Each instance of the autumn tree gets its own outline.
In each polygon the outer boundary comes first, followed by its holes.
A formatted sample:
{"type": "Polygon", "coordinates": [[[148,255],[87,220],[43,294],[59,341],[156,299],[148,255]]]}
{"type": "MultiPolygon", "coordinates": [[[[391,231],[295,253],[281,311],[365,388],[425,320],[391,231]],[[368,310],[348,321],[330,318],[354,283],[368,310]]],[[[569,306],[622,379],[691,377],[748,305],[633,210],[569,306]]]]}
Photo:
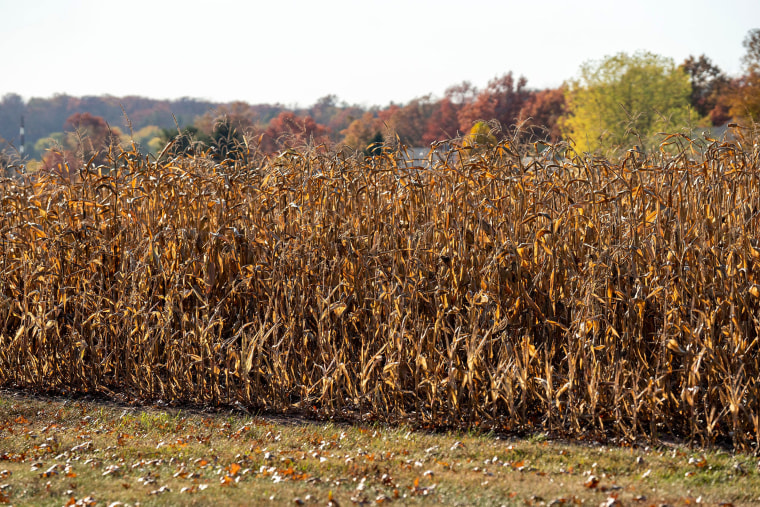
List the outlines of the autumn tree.
{"type": "Polygon", "coordinates": [[[614,147],[653,143],[655,133],[663,131],[674,131],[688,123],[692,111],[689,104],[691,89],[688,75],[671,60],[648,52],[638,52],[632,55],[622,53],[607,57],[600,62],[591,61],[582,65],[578,79],[571,81],[566,95],[568,115],[561,122],[562,133],[574,141],[579,151],[589,152],[614,147]]]}
{"type": "Polygon", "coordinates": [[[330,134],[331,141],[337,143],[343,140],[343,133],[355,119],[360,118],[365,113],[365,109],[358,106],[346,106],[336,110],[334,115],[330,117],[327,123],[320,122],[315,119],[318,122],[327,127],[330,134]]]}
{"type": "Polygon", "coordinates": [[[194,125],[203,133],[211,137],[221,121],[228,123],[231,127],[240,132],[244,132],[255,125],[260,121],[258,115],[257,110],[245,102],[237,101],[229,104],[225,104],[207,112],[194,120],[194,125]]]}
{"type": "Polygon", "coordinates": [[[525,131],[527,141],[546,140],[556,142],[561,138],[561,133],[559,121],[566,111],[565,88],[538,90],[532,93],[525,102],[519,114],[519,119],[524,123],[523,127],[525,131]]]}
{"type": "Polygon", "coordinates": [[[527,85],[527,79],[523,77],[515,79],[511,71],[503,76],[491,80],[485,90],[481,91],[473,101],[464,104],[458,115],[460,129],[464,132],[468,131],[478,121],[498,120],[507,132],[512,131],[517,125],[519,118],[520,112],[530,95],[527,85]]]}
{"type": "Polygon", "coordinates": [[[485,121],[478,121],[471,128],[467,136],[464,137],[463,144],[465,147],[478,148],[485,148],[494,146],[497,142],[496,135],[499,131],[485,121]]]}
{"type": "Polygon", "coordinates": [[[57,173],[65,177],[73,177],[76,173],[83,165],[83,161],[81,157],[77,155],[75,151],[64,147],[61,145],[51,145],[48,149],[48,151],[42,152],[40,170],[44,171],[57,173]]]}
{"type": "Polygon", "coordinates": [[[310,107],[302,111],[297,111],[298,115],[311,117],[318,124],[326,127],[331,134],[331,140],[338,141],[339,139],[332,137],[333,135],[340,136],[340,131],[344,130],[355,118],[361,116],[365,110],[357,106],[352,106],[340,101],[336,95],[331,94],[320,98],[310,107]]]}
{"type": "Polygon", "coordinates": [[[50,150],[59,149],[63,146],[67,135],[63,132],[53,132],[48,136],[37,140],[33,147],[34,152],[43,154],[50,150]]]}
{"type": "Polygon", "coordinates": [[[101,117],[86,113],[76,113],[69,116],[64,124],[65,134],[60,145],[53,148],[43,156],[42,165],[43,170],[54,170],[66,174],[70,174],[82,167],[86,163],[91,163],[96,166],[109,165],[119,154],[122,133],[119,128],[112,127],[101,117]]]}
{"type": "Polygon", "coordinates": [[[19,169],[18,153],[13,150],[9,150],[7,147],[0,150],[0,177],[12,177],[19,169]]]}
{"type": "Polygon", "coordinates": [[[266,152],[274,152],[282,148],[298,146],[309,144],[319,144],[329,142],[329,132],[328,128],[315,122],[311,116],[297,116],[293,111],[283,111],[271,121],[263,133],[261,149],[266,152]]]}
{"type": "Polygon", "coordinates": [[[750,29],[743,42],[743,45],[746,51],[743,60],[746,70],[756,72],[760,71],[760,28],[750,29]]]}
{"type": "Polygon", "coordinates": [[[422,138],[423,144],[429,144],[436,141],[440,141],[452,139],[458,136],[459,132],[459,125],[458,114],[461,106],[455,103],[447,96],[433,104],[431,113],[426,123],[424,132],[422,138]]]}
{"type": "Polygon", "coordinates": [[[717,126],[722,125],[730,119],[722,98],[728,92],[730,81],[717,65],[713,64],[711,60],[704,55],[698,57],[690,56],[679,66],[688,74],[691,84],[690,104],[701,117],[709,117],[711,123],[717,126]]]}
{"type": "Polygon", "coordinates": [[[730,100],[730,113],[734,116],[756,122],[760,121],[760,29],[754,29],[749,31],[743,42],[746,52],[743,58],[744,74],[734,84],[730,100]]]}
{"type": "Polygon", "coordinates": [[[139,150],[155,154],[164,146],[161,143],[162,129],[155,125],[148,125],[132,133],[132,139],[137,145],[139,150]]]}
{"type": "Polygon", "coordinates": [[[326,126],[337,113],[341,108],[337,95],[329,94],[318,99],[307,111],[309,116],[313,118],[315,122],[326,126]]]}
{"type": "Polygon", "coordinates": [[[341,132],[344,137],[342,143],[343,144],[354,150],[365,150],[379,134],[381,138],[385,129],[381,119],[376,116],[372,111],[367,111],[359,118],[353,120],[345,130],[341,132]]]}
{"type": "Polygon", "coordinates": [[[415,98],[404,106],[392,105],[388,108],[379,112],[378,117],[387,127],[397,135],[402,144],[409,146],[418,146],[422,144],[428,121],[433,111],[433,106],[430,95],[419,98],[415,98]]]}
{"type": "Polygon", "coordinates": [[[87,159],[94,155],[96,158],[95,163],[101,164],[107,161],[109,151],[118,146],[120,142],[121,132],[118,128],[112,128],[108,124],[102,117],[93,115],[88,112],[83,113],[75,113],[68,118],[64,125],[64,130],[71,131],[74,135],[72,139],[76,138],[76,144],[82,156],[87,159]]]}
{"type": "Polygon", "coordinates": [[[457,106],[463,106],[474,101],[478,95],[479,91],[470,81],[463,81],[462,83],[448,87],[444,93],[444,97],[457,106]]]}
{"type": "MultiPolygon", "coordinates": [[[[26,142],[29,154],[33,156],[39,156],[39,152],[34,152],[32,148],[39,139],[47,137],[54,132],[61,131],[63,125],[69,117],[76,113],[88,113],[93,116],[102,118],[114,131],[117,127],[125,130],[125,112],[133,131],[137,131],[149,125],[176,130],[175,121],[182,127],[192,124],[195,118],[219,105],[214,103],[185,98],[169,101],[130,96],[124,97],[103,96],[75,97],[64,95],[57,95],[47,98],[31,97],[24,107],[26,131],[26,142]]],[[[19,119],[14,111],[11,124],[13,135],[17,136],[19,119]]]]}

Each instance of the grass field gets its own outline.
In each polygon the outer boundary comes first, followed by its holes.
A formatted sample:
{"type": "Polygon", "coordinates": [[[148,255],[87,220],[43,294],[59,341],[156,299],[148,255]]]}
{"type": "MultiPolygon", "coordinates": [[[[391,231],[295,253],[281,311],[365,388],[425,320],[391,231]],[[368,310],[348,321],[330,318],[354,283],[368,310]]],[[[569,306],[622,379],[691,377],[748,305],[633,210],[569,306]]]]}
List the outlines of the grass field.
{"type": "Polygon", "coordinates": [[[544,505],[746,505],[760,502],[760,484],[757,457],[716,451],[699,451],[675,445],[619,446],[587,442],[550,441],[541,433],[528,438],[512,438],[475,432],[428,433],[403,426],[349,425],[292,418],[251,416],[240,411],[207,413],[196,410],[142,408],[103,402],[34,397],[17,392],[4,391],[0,393],[0,504],[30,505],[210,505],[290,504],[295,505],[353,504],[544,505]]]}
{"type": "Polygon", "coordinates": [[[365,158],[312,146],[268,158],[246,144],[221,163],[203,155],[162,156],[152,161],[133,151],[113,153],[109,165],[0,181],[0,385],[56,393],[95,393],[126,401],[242,407],[257,411],[305,413],[313,417],[404,424],[423,429],[492,431],[636,443],[663,439],[756,453],[760,442],[760,357],[758,353],[760,291],[760,153],[751,132],[736,127],[730,141],[667,136],[660,150],[645,155],[633,150],[614,158],[583,157],[561,144],[539,153],[536,146],[503,142],[495,146],[457,148],[430,159],[429,167],[409,166],[399,151],[365,158]]]}

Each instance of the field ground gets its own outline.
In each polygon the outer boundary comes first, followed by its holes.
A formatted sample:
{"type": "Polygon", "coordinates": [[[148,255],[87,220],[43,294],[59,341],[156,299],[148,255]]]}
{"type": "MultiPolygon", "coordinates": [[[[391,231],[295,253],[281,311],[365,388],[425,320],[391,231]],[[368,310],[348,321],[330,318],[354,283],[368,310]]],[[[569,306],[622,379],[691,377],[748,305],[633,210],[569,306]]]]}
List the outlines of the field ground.
{"type": "Polygon", "coordinates": [[[760,502],[760,476],[757,457],[718,450],[704,451],[677,445],[620,447],[596,443],[574,443],[552,440],[541,434],[524,439],[472,432],[433,433],[380,425],[360,426],[273,416],[256,416],[237,411],[206,413],[199,411],[123,405],[102,401],[38,397],[17,391],[0,390],[0,504],[29,505],[242,505],[266,503],[298,505],[402,504],[497,505],[504,504],[535,505],[747,505],[760,502]]]}

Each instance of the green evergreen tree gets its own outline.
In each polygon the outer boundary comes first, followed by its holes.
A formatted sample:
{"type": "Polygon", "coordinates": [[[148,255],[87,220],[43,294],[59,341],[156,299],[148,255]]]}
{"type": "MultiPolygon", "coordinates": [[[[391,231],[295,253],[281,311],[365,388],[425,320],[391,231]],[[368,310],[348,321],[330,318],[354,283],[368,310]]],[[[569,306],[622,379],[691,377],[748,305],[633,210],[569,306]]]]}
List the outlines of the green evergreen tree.
{"type": "Polygon", "coordinates": [[[368,145],[364,150],[364,154],[367,156],[380,156],[383,154],[384,138],[381,132],[378,131],[373,137],[368,145]]]}

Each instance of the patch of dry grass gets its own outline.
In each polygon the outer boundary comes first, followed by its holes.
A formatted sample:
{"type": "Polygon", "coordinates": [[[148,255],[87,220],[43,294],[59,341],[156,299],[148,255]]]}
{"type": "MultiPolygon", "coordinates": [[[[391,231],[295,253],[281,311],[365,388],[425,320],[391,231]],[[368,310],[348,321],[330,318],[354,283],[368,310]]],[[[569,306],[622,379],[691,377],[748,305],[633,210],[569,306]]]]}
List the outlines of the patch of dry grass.
{"type": "Polygon", "coordinates": [[[699,452],[680,447],[611,447],[593,443],[584,444],[549,441],[539,436],[528,439],[500,439],[492,435],[473,433],[432,433],[382,425],[355,426],[312,421],[247,416],[240,412],[203,413],[196,411],[138,408],[93,402],[40,398],[7,392],[0,394],[0,503],[46,505],[85,504],[178,505],[323,504],[331,498],[335,504],[431,503],[453,505],[557,505],[618,503],[640,505],[715,503],[751,504],[760,497],[756,458],[722,452],[699,452]]]}

